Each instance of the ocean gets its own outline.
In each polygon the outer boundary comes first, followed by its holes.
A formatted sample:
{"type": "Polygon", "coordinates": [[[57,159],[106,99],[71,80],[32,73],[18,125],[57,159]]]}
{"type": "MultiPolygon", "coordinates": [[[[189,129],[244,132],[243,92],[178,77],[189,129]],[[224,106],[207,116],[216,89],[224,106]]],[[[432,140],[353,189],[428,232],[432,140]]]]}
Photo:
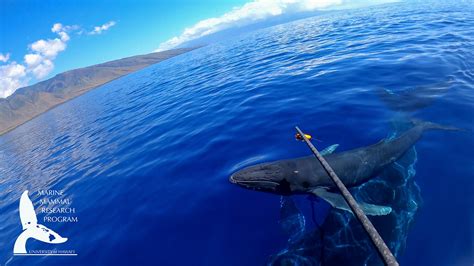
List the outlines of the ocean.
{"type": "MultiPolygon", "coordinates": [[[[463,132],[427,131],[413,149],[410,165],[413,191],[416,196],[407,227],[396,229],[407,238],[397,240],[403,247],[396,253],[401,265],[472,265],[474,261],[474,168],[472,152],[474,148],[474,5],[470,1],[455,3],[397,3],[361,9],[324,12],[316,16],[252,32],[194,50],[111,82],[55,108],[0,137],[0,265],[265,265],[287,248],[290,239],[281,229],[281,197],[243,189],[227,181],[230,175],[243,167],[262,162],[311,155],[310,149],[294,138],[296,124],[317,139],[314,143],[319,149],[339,143],[338,152],[372,144],[395,133],[399,121],[409,125],[413,118],[463,128],[463,132]],[[57,250],[78,254],[74,256],[13,256],[13,246],[22,229],[19,214],[19,199],[27,189],[40,223],[69,239],[63,244],[50,244],[31,239],[27,243],[27,250],[57,250]],[[64,206],[75,209],[72,214],[44,213],[42,208],[64,206]],[[55,191],[61,195],[46,197],[41,191],[55,191]],[[45,198],[67,200],[60,203],[44,202],[45,198]]],[[[312,221],[311,197],[292,196],[305,219],[305,230],[316,230],[319,223],[312,221]]],[[[319,202],[315,208],[320,223],[336,211],[319,202]]],[[[390,230],[393,225],[378,217],[374,224],[390,230]]],[[[348,246],[358,238],[345,235],[348,246]]],[[[367,265],[379,265],[380,261],[374,258],[367,265]]],[[[353,258],[354,265],[362,265],[359,258],[353,258]]]]}

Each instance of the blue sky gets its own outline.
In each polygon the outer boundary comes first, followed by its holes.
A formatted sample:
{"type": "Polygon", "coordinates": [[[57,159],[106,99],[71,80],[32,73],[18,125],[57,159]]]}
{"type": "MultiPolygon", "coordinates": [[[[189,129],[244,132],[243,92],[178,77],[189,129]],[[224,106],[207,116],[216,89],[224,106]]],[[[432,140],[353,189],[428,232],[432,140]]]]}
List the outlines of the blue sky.
{"type": "Polygon", "coordinates": [[[129,56],[170,49],[200,38],[220,31],[252,24],[280,16],[292,16],[299,13],[354,7],[393,1],[393,0],[221,0],[186,1],[182,0],[165,1],[155,0],[106,0],[102,1],[82,0],[28,0],[0,0],[0,98],[8,97],[18,88],[36,83],[61,72],[129,56]]]}
{"type": "Polygon", "coordinates": [[[19,62],[23,61],[23,56],[28,52],[28,45],[40,39],[55,38],[56,36],[51,30],[53,24],[58,23],[65,25],[78,25],[87,30],[110,21],[115,21],[116,25],[99,35],[80,35],[70,34],[71,39],[67,44],[67,48],[57,56],[53,73],[57,73],[70,69],[102,62],[128,56],[152,52],[163,42],[172,37],[180,34],[184,28],[204,19],[220,15],[236,6],[244,4],[246,0],[232,0],[220,1],[216,0],[198,1],[109,1],[68,1],[46,1],[2,0],[0,4],[0,54],[10,53],[10,59],[19,62]]]}
{"type": "Polygon", "coordinates": [[[53,76],[58,73],[107,61],[134,55],[149,53],[157,49],[161,43],[174,36],[178,35],[187,27],[207,18],[218,16],[235,7],[243,4],[246,0],[232,0],[220,1],[216,0],[198,1],[184,0],[164,1],[141,0],[137,1],[108,0],[104,1],[78,0],[53,1],[49,0],[36,1],[14,0],[0,0],[0,98],[4,98],[10,95],[19,87],[30,85],[53,76]],[[34,74],[25,62],[25,54],[42,54],[31,50],[31,45],[40,40],[46,41],[58,39],[57,45],[64,45],[51,55],[47,66],[43,65],[43,70],[34,74]],[[52,32],[52,28],[55,23],[60,23],[67,37],[63,43],[58,33],[52,32]],[[99,34],[89,34],[97,27],[111,22],[116,24],[99,34]]]}

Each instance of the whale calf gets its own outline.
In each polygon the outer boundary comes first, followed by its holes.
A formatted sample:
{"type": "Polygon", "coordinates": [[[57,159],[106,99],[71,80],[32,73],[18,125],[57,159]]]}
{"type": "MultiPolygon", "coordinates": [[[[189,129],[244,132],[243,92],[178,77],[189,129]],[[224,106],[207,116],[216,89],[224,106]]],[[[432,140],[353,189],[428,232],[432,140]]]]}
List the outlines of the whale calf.
{"type": "MultiPolygon", "coordinates": [[[[282,195],[303,194],[313,194],[325,200],[335,208],[351,211],[342,196],[334,191],[335,185],[317,159],[313,155],[299,158],[282,160],[250,166],[238,171],[230,176],[229,181],[242,187],[249,189],[282,195]]],[[[388,140],[384,139],[375,144],[339,153],[332,153],[335,146],[331,146],[324,156],[327,161],[348,188],[357,186],[377,176],[384,167],[394,162],[418,141],[426,130],[434,129],[447,130],[461,130],[456,128],[441,125],[430,122],[413,121],[414,126],[401,134],[396,138],[388,140]]],[[[360,206],[367,215],[385,215],[391,213],[391,207],[359,202],[360,206]]]]}

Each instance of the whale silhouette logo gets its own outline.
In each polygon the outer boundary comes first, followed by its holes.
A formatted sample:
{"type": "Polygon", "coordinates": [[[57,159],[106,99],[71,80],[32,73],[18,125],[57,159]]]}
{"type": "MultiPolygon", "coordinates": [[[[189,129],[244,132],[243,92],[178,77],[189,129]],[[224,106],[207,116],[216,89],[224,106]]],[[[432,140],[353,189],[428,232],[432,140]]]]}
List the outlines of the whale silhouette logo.
{"type": "Polygon", "coordinates": [[[46,243],[57,244],[63,243],[67,241],[67,238],[64,238],[52,230],[43,225],[37,223],[37,219],[33,204],[28,195],[28,190],[23,192],[20,200],[19,207],[20,218],[23,229],[22,233],[18,237],[15,242],[13,250],[14,254],[27,254],[26,243],[28,239],[33,238],[41,241],[46,243]]]}

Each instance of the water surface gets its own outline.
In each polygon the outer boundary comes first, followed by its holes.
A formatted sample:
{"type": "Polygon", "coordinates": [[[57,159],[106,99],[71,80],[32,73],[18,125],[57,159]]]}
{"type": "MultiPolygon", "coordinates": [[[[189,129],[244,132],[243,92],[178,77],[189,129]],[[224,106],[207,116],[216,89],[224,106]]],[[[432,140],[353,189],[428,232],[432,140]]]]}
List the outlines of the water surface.
{"type": "MultiPolygon", "coordinates": [[[[0,137],[0,264],[19,265],[144,265],[261,265],[288,243],[278,224],[280,201],[278,196],[244,190],[229,183],[228,175],[245,166],[265,161],[309,155],[307,147],[293,139],[295,124],[317,136],[319,149],[338,142],[340,151],[371,144],[390,134],[392,118],[412,117],[474,130],[474,10],[472,4],[407,4],[402,3],[359,10],[334,12],[250,33],[232,40],[210,45],[166,61],[114,81],[58,107],[0,137]],[[18,201],[22,192],[28,189],[33,203],[39,209],[37,189],[62,189],[77,209],[78,223],[43,223],[70,240],[56,247],[33,240],[28,241],[28,249],[74,249],[79,255],[75,257],[12,257],[13,244],[21,229],[18,213],[18,201]],[[429,104],[404,112],[382,101],[377,91],[385,87],[398,94],[421,86],[436,86],[450,81],[429,104]]],[[[405,251],[399,258],[402,265],[472,265],[474,232],[473,157],[474,140],[471,133],[433,132],[426,134],[417,144],[416,181],[421,190],[423,203],[409,232],[405,251]]],[[[308,206],[304,197],[297,202],[306,213],[308,206]]]]}

